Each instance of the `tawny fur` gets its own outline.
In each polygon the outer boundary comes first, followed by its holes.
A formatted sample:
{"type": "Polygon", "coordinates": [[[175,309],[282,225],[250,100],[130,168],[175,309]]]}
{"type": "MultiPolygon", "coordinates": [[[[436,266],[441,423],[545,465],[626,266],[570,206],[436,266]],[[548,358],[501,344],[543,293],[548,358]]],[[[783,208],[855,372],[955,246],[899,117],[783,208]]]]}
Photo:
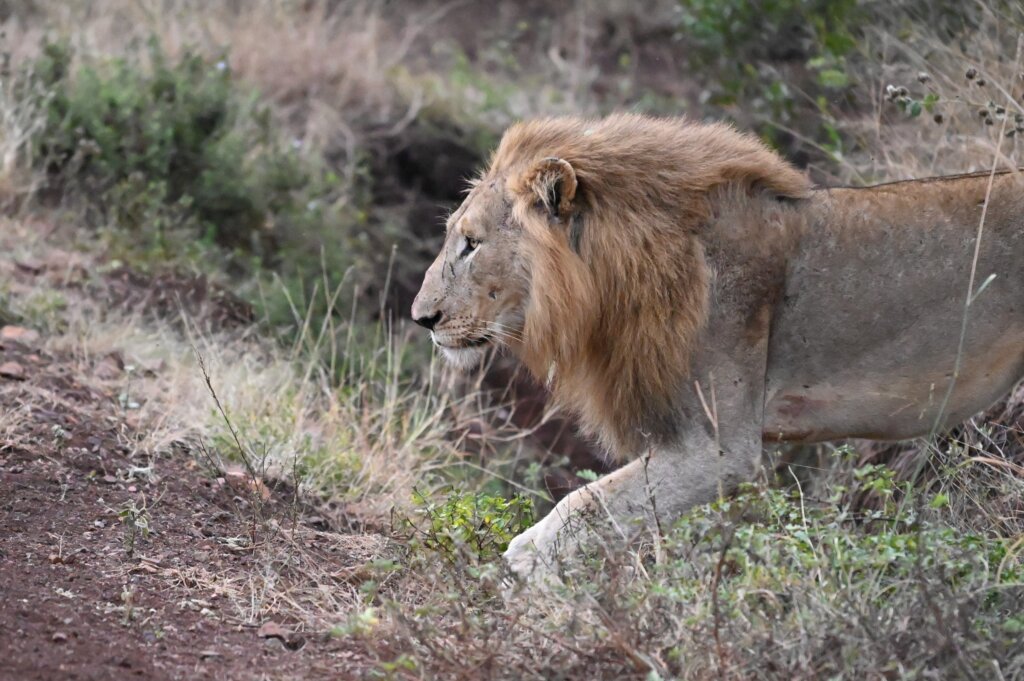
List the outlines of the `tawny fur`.
{"type": "Polygon", "coordinates": [[[678,119],[662,120],[634,115],[616,115],[604,119],[552,118],[523,123],[508,129],[483,179],[509,178],[509,189],[521,199],[514,207],[516,220],[525,228],[524,248],[532,283],[520,356],[542,382],[553,373],[552,390],[556,400],[578,414],[585,431],[597,434],[612,453],[619,455],[659,444],[677,435],[679,405],[675,403],[708,309],[709,273],[698,235],[709,216],[709,192],[725,183],[786,198],[804,198],[810,190],[809,181],[755,138],[722,124],[691,124],[678,119]],[[538,190],[536,169],[545,157],[558,157],[573,167],[578,183],[574,199],[583,225],[579,256],[571,250],[566,231],[555,231],[531,205],[546,198],[538,190]]]}

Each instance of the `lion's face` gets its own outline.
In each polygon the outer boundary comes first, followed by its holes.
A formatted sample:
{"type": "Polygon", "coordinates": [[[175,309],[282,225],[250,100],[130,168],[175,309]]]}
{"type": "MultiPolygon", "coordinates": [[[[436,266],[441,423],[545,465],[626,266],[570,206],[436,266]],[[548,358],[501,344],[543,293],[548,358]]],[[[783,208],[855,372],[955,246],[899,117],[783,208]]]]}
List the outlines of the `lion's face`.
{"type": "Polygon", "coordinates": [[[447,221],[445,243],[428,271],[412,306],[412,316],[415,321],[430,330],[432,339],[448,361],[460,368],[471,368],[478,363],[488,345],[497,343],[514,348],[521,343],[524,321],[524,312],[529,290],[529,271],[522,261],[520,242],[522,231],[514,222],[512,215],[512,199],[506,195],[505,183],[500,180],[484,180],[473,189],[459,208],[447,221]]]}

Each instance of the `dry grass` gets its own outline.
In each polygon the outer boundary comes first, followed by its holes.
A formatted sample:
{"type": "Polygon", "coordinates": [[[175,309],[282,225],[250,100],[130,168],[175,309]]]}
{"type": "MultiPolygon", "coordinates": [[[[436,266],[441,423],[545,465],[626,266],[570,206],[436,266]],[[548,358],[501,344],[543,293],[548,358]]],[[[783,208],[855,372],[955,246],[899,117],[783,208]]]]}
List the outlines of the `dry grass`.
{"type": "Polygon", "coordinates": [[[16,96],[15,91],[20,84],[12,78],[0,83],[0,205],[9,207],[23,198],[31,196],[37,186],[37,177],[34,169],[30,142],[41,129],[43,123],[42,114],[35,105],[16,96]]]}
{"type": "Polygon", "coordinates": [[[978,2],[963,8],[965,28],[957,41],[936,33],[925,23],[911,23],[913,31],[896,28],[922,19],[904,3],[883,11],[878,23],[867,28],[858,52],[862,55],[851,68],[858,105],[853,112],[837,113],[834,123],[847,140],[847,153],[826,153],[835,163],[812,167],[812,172],[833,182],[854,185],[958,173],[1021,165],[1019,136],[1007,137],[1005,131],[1013,128],[1012,115],[1024,113],[1020,100],[1022,85],[1015,59],[1018,37],[1024,26],[1024,12],[1008,4],[978,2]],[[938,97],[933,111],[925,111],[917,118],[908,118],[885,94],[888,85],[907,87],[911,96],[921,102],[930,92],[938,97]],[[1004,106],[1011,118],[1009,127],[1002,131],[999,121],[987,126],[978,113],[992,104],[1004,106]],[[971,80],[964,75],[972,68],[979,75],[971,80]]]}
{"type": "MultiPolygon", "coordinates": [[[[254,552],[253,568],[240,571],[230,564],[158,568],[165,579],[188,592],[198,610],[212,597],[229,606],[228,618],[245,624],[284,618],[303,630],[325,632],[359,617],[366,607],[367,582],[378,592],[394,581],[392,563],[401,552],[385,537],[393,510],[410,505],[414,487],[429,493],[431,481],[466,457],[458,439],[453,439],[454,414],[466,411],[442,395],[411,386],[403,374],[404,341],[396,336],[345,369],[340,385],[317,347],[327,337],[310,330],[290,349],[258,337],[247,328],[210,331],[203,319],[208,310],[185,305],[171,318],[155,317],[142,307],[111,307],[105,274],[110,269],[96,243],[45,219],[4,218],[0,224],[0,279],[14,319],[41,331],[40,350],[66,359],[76,381],[100,393],[120,395],[122,436],[131,459],[149,462],[146,475],[167,475],[161,464],[172,451],[192,450],[198,463],[236,491],[235,513],[254,522],[249,537],[237,537],[238,547],[254,552]],[[104,374],[104,363],[113,356],[124,370],[104,374]],[[322,526],[348,528],[352,535],[315,529],[322,526]],[[278,500],[268,505],[271,489],[278,500]]],[[[5,445],[16,446],[32,409],[27,402],[24,410],[5,413],[0,420],[5,445]]],[[[61,407],[63,398],[56,392],[38,396],[40,404],[61,407]]],[[[403,588],[410,591],[422,578],[409,574],[403,588]]],[[[344,346],[336,348],[338,362],[349,354],[344,346]]]]}
{"type": "Polygon", "coordinates": [[[345,330],[307,328],[291,350],[254,336],[248,329],[203,333],[201,321],[189,318],[203,310],[181,310],[179,319],[155,320],[142,309],[110,309],[103,303],[103,278],[87,275],[105,269],[95,256],[60,248],[68,233],[58,229],[46,239],[38,235],[39,222],[6,221],[2,240],[14,257],[5,264],[10,271],[19,257],[47,265],[46,283],[34,281],[29,289],[14,282],[8,293],[17,304],[15,313],[45,327],[46,349],[78,356],[84,373],[111,352],[118,352],[132,368],[121,387],[135,404],[131,422],[145,436],[136,446],[148,455],[163,451],[176,442],[207,442],[224,464],[247,456],[264,476],[288,480],[298,470],[300,488],[352,505],[354,511],[378,526],[395,504],[409,501],[413,487],[460,457],[461,448],[450,437],[453,406],[445,395],[411,386],[404,372],[408,341],[395,333],[365,356],[344,344],[345,330]],[[347,360],[352,364],[343,367],[340,386],[330,367],[347,360]],[[244,452],[239,452],[224,416],[239,433],[244,452]],[[321,345],[343,339],[325,361],[321,345]],[[206,375],[224,409],[222,414],[212,400],[206,375]],[[57,309],[39,309],[40,304],[59,299],[57,309]]]}

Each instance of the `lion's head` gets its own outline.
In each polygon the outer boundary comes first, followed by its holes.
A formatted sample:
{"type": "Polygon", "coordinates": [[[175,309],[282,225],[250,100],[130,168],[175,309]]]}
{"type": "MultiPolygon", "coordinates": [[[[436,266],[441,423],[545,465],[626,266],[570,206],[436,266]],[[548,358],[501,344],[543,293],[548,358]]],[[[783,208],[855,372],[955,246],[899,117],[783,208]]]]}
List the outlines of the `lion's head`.
{"type": "Polygon", "coordinates": [[[515,125],[506,132],[485,173],[474,184],[462,205],[448,218],[444,246],[427,273],[412,308],[413,319],[430,330],[433,340],[450,362],[461,367],[475,366],[489,344],[507,346],[543,381],[550,382],[555,398],[581,415],[582,425],[618,453],[674,434],[676,396],[707,313],[710,275],[696,234],[711,212],[710,190],[724,184],[740,184],[753,191],[767,190],[783,196],[802,196],[809,188],[804,178],[755,139],[723,125],[704,125],[632,115],[618,115],[599,120],[568,118],[543,119],[515,125]]]}
{"type": "Polygon", "coordinates": [[[447,220],[445,241],[440,253],[426,273],[423,284],[413,304],[412,314],[415,321],[430,330],[432,339],[448,361],[461,368],[473,367],[481,357],[486,346],[496,342],[517,345],[522,335],[525,305],[529,292],[529,271],[523,264],[520,249],[522,230],[513,220],[505,182],[489,181],[476,183],[461,207],[447,220]]]}

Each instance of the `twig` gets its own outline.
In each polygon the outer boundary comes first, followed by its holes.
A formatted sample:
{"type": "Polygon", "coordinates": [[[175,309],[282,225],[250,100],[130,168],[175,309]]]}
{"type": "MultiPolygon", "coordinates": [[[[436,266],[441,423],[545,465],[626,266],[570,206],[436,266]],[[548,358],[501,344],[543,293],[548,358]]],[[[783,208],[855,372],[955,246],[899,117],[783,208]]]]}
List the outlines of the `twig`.
{"type": "Polygon", "coordinates": [[[703,393],[699,381],[694,382],[698,396],[705,413],[712,425],[717,453],[721,456],[724,452],[721,447],[718,415],[713,373],[709,373],[709,377],[711,404],[710,409],[703,393]]]}
{"type": "Polygon", "coordinates": [[[716,655],[718,659],[718,677],[723,680],[727,678],[728,658],[722,644],[721,635],[721,618],[719,600],[719,588],[722,571],[727,553],[735,534],[735,529],[733,525],[723,544],[715,569],[712,582],[713,635],[715,643],[716,655]]]}
{"type": "Polygon", "coordinates": [[[220,400],[214,388],[204,358],[193,343],[192,348],[196,356],[205,383],[214,401],[218,411],[226,425],[239,452],[246,470],[250,477],[250,498],[252,510],[250,539],[252,544],[252,548],[256,548],[258,535],[258,526],[262,518],[263,501],[260,496],[260,491],[263,485],[261,476],[256,470],[236,430],[220,400]]]}
{"type": "Polygon", "coordinates": [[[649,447],[642,460],[645,480],[645,486],[650,503],[654,521],[654,525],[657,535],[655,538],[655,554],[657,562],[661,563],[662,553],[662,539],[664,535],[657,509],[655,494],[650,482],[648,467],[650,459],[653,454],[652,449],[649,447]]]}

